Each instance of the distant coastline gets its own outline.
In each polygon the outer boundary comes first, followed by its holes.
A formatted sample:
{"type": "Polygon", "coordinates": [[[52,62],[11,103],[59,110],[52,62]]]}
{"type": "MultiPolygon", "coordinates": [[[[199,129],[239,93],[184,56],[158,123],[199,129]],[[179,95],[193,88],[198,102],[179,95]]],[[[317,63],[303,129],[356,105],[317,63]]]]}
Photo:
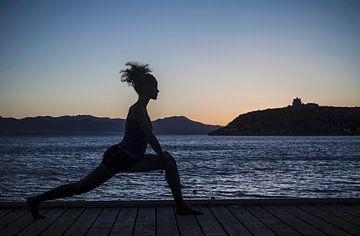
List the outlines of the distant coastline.
{"type": "MultiPolygon", "coordinates": [[[[88,115],[79,115],[77,116],[63,116],[57,117],[47,116],[29,117],[20,119],[0,117],[0,135],[31,135],[54,134],[66,135],[73,134],[85,135],[88,134],[118,134],[124,132],[125,119],[102,118],[88,115]]],[[[191,120],[184,116],[173,116],[153,121],[152,122],[155,134],[201,134],[206,135],[209,131],[222,127],[217,125],[211,125],[191,120]]]]}
{"type": "MultiPolygon", "coordinates": [[[[155,134],[212,135],[253,136],[304,136],[349,135],[360,135],[360,107],[346,107],[320,106],[315,103],[311,103],[303,104],[299,98],[294,98],[292,105],[286,107],[265,109],[241,114],[225,126],[205,124],[200,122],[191,120],[184,116],[173,116],[155,120],[152,122],[155,134]]],[[[124,133],[125,119],[117,119],[87,115],[79,115],[75,116],[64,116],[56,117],[48,116],[28,117],[20,119],[0,117],[0,135],[40,135],[47,134],[68,135],[72,134],[79,135],[118,134],[124,133]]]]}
{"type": "Polygon", "coordinates": [[[218,129],[209,132],[209,135],[263,135],[306,136],[333,135],[360,135],[360,107],[343,107],[321,106],[315,103],[311,103],[303,104],[299,98],[294,98],[292,105],[285,107],[262,110],[241,114],[227,125],[218,129]]]}

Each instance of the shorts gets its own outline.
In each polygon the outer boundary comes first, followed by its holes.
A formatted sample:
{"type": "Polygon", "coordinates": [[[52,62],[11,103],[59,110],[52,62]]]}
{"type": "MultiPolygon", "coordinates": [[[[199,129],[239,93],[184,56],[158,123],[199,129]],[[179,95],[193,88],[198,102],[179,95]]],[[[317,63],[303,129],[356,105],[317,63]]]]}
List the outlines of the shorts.
{"type": "Polygon", "coordinates": [[[115,144],[108,148],[103,155],[103,157],[102,164],[103,164],[114,173],[116,173],[129,170],[133,165],[141,159],[142,158],[135,160],[130,158],[127,153],[124,152],[118,145],[119,144],[115,144]]]}

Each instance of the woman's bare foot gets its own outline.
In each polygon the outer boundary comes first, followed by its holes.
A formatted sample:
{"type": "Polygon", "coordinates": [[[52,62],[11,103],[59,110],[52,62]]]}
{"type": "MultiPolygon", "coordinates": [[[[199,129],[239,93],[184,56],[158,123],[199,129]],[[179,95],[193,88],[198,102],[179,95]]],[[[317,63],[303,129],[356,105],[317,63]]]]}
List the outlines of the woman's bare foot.
{"type": "Polygon", "coordinates": [[[203,215],[203,213],[199,211],[193,209],[188,206],[184,205],[185,206],[177,206],[176,209],[176,214],[183,215],[203,215]]]}
{"type": "Polygon", "coordinates": [[[33,197],[29,197],[31,198],[26,198],[26,202],[31,212],[32,216],[35,220],[38,219],[42,219],[46,217],[44,215],[40,215],[39,212],[39,208],[40,202],[35,199],[37,198],[33,197]]]}

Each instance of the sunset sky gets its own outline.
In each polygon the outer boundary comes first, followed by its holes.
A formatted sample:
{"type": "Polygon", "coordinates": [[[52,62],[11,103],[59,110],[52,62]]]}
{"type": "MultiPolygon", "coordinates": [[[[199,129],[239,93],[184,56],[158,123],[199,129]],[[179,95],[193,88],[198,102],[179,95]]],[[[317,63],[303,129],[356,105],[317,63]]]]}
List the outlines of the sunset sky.
{"type": "Polygon", "coordinates": [[[360,106],[360,1],[335,0],[294,1],[92,1],[0,1],[0,115],[4,117],[19,117],[49,115],[53,116],[87,114],[103,117],[125,118],[130,105],[136,101],[137,96],[133,89],[120,80],[119,72],[127,61],[136,61],[150,64],[154,75],[158,79],[160,92],[157,100],[149,103],[148,111],[152,120],[169,116],[180,115],[205,123],[225,125],[238,115],[249,111],[289,105],[294,97],[301,97],[304,103],[313,102],[323,105],[346,106],[360,106]]]}

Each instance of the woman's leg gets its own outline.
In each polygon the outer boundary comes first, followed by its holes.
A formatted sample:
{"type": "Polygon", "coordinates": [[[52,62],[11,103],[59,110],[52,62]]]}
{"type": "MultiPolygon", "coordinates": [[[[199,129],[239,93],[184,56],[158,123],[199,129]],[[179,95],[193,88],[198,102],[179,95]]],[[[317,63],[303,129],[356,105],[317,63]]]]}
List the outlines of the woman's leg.
{"type": "Polygon", "coordinates": [[[93,170],[84,178],[77,182],[63,185],[55,188],[36,196],[28,198],[27,202],[34,218],[43,218],[39,214],[39,206],[41,202],[54,199],[67,197],[69,196],[76,195],[87,192],[97,187],[105,182],[114,176],[114,175],[107,167],[101,164],[93,170]]]}
{"type": "Polygon", "coordinates": [[[159,155],[155,154],[146,154],[144,159],[140,160],[129,169],[128,172],[140,172],[158,170],[165,170],[165,176],[168,183],[171,189],[175,202],[177,209],[178,214],[202,214],[202,213],[194,210],[186,206],[184,202],[181,190],[181,186],[180,181],[179,174],[176,162],[174,158],[169,154],[167,159],[165,160],[160,159],[159,155]]]}

